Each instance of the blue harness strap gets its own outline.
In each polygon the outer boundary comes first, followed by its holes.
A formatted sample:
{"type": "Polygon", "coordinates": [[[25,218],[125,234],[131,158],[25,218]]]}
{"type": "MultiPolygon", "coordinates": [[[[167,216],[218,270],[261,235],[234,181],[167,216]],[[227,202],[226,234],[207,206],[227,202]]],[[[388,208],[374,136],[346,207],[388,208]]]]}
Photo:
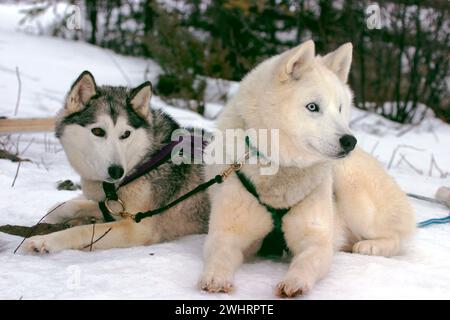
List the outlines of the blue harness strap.
{"type": "Polygon", "coordinates": [[[423,228],[429,226],[429,225],[438,224],[450,223],[450,214],[449,216],[441,218],[435,218],[422,221],[417,224],[418,229],[419,228],[423,228]]]}
{"type": "MultiPolygon", "coordinates": [[[[445,206],[450,209],[450,202],[446,200],[442,199],[437,199],[424,196],[412,193],[405,194],[409,197],[420,200],[424,201],[445,206]]],[[[418,228],[423,228],[429,226],[429,225],[438,224],[450,223],[450,211],[448,217],[438,218],[434,218],[422,221],[416,224],[418,228]]]]}

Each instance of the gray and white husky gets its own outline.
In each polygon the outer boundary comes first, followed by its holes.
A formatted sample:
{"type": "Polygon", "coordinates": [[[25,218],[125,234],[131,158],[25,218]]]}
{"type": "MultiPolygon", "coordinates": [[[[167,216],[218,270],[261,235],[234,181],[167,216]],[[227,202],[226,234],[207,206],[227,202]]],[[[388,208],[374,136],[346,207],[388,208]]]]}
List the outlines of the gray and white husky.
{"type": "MultiPolygon", "coordinates": [[[[44,221],[51,223],[58,223],[77,218],[93,217],[97,220],[102,220],[102,214],[97,204],[105,198],[102,186],[103,181],[117,184],[138,165],[150,158],[171,140],[172,132],[179,128],[178,124],[166,114],[150,108],[152,89],[149,81],[132,90],[125,87],[97,86],[91,73],[85,71],[76,80],[66,98],[64,107],[57,116],[56,127],[56,135],[62,144],[71,165],[80,176],[83,196],[69,201],[57,207],[44,221]]],[[[144,219],[139,224],[130,219],[123,219],[113,222],[96,224],[95,229],[89,225],[79,226],[47,235],[29,238],[24,244],[25,251],[41,253],[51,253],[66,249],[76,249],[91,248],[90,244],[92,240],[105,235],[101,240],[92,245],[92,249],[103,249],[136,246],[161,242],[185,235],[206,232],[208,223],[209,203],[206,193],[199,193],[161,214],[144,219]]],[[[169,161],[150,172],[119,189],[117,193],[128,212],[135,213],[156,209],[177,198],[202,182],[203,178],[203,169],[201,165],[189,164],[176,165],[169,161]]]]}

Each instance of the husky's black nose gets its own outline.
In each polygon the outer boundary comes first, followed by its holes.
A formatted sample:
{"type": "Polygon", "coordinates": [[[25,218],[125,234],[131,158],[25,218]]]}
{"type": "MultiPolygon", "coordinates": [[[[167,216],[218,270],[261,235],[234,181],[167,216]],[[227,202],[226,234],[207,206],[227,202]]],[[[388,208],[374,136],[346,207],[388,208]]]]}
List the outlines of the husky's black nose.
{"type": "Polygon", "coordinates": [[[354,136],[350,135],[343,135],[339,140],[341,146],[346,153],[348,153],[352,151],[355,147],[357,143],[357,139],[354,136]]]}
{"type": "Polygon", "coordinates": [[[117,165],[113,165],[108,168],[108,172],[111,178],[116,179],[118,179],[122,177],[124,173],[124,170],[122,166],[117,165]]]}

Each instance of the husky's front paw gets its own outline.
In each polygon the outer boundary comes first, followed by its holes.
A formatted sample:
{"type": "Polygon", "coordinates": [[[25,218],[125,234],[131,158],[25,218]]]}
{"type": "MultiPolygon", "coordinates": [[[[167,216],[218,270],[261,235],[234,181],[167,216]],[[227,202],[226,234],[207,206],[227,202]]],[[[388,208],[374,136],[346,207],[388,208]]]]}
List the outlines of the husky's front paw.
{"type": "Polygon", "coordinates": [[[365,240],[355,243],[352,249],[353,253],[356,253],[364,255],[381,255],[381,250],[377,245],[376,241],[366,240],[365,240]]]}
{"type": "Polygon", "coordinates": [[[199,283],[200,289],[211,293],[218,293],[216,292],[224,293],[228,293],[233,291],[234,287],[232,281],[232,276],[228,274],[224,273],[210,272],[206,272],[202,277],[199,283]]]}
{"type": "Polygon", "coordinates": [[[305,281],[302,277],[291,276],[287,277],[277,285],[275,292],[277,296],[282,297],[286,297],[290,298],[301,295],[305,295],[312,287],[313,283],[309,281],[305,281]]]}
{"type": "Polygon", "coordinates": [[[46,235],[41,236],[35,236],[28,239],[23,243],[22,247],[22,251],[27,253],[40,254],[45,254],[54,253],[63,249],[59,246],[57,244],[53,237],[46,235]]]}
{"type": "Polygon", "coordinates": [[[356,253],[365,255],[369,255],[390,257],[395,255],[399,253],[400,248],[399,243],[396,239],[377,239],[373,240],[362,240],[354,244],[352,249],[353,253],[356,253]]]}

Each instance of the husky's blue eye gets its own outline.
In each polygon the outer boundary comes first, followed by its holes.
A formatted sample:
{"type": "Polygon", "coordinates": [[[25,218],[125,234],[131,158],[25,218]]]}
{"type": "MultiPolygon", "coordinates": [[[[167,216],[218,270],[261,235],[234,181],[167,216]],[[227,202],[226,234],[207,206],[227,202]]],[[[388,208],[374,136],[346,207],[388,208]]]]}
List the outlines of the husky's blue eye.
{"type": "Polygon", "coordinates": [[[315,103],[310,103],[306,105],[306,108],[311,112],[318,112],[319,110],[319,106],[315,103]]]}
{"type": "Polygon", "coordinates": [[[104,137],[106,134],[106,132],[102,129],[97,127],[92,129],[91,128],[91,132],[96,136],[100,137],[104,137]]]}
{"type": "Polygon", "coordinates": [[[130,135],[132,133],[128,130],[124,132],[120,137],[120,139],[127,139],[130,135]]]}

